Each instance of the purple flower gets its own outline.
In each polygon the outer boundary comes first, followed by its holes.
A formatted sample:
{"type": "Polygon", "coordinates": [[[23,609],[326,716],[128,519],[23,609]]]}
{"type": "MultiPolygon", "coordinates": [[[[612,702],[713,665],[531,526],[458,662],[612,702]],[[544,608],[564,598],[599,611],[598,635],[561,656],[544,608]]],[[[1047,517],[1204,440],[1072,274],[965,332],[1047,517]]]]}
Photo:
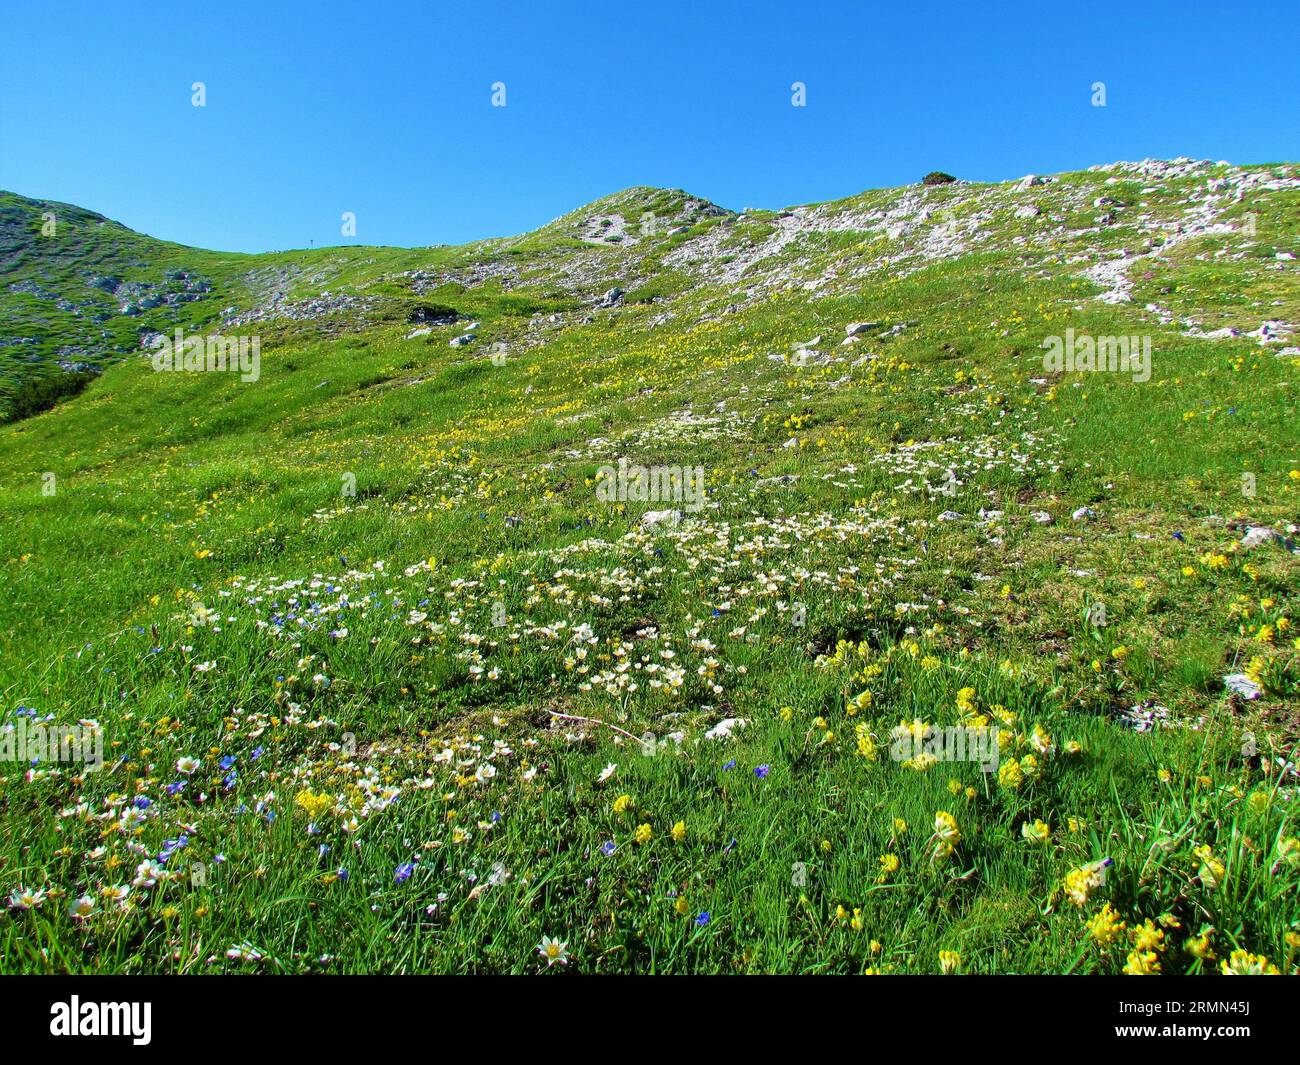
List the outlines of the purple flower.
{"type": "Polygon", "coordinates": [[[605,842],[600,849],[603,855],[607,857],[612,856],[618,848],[614,841],[610,840],[605,842]]]}
{"type": "Polygon", "coordinates": [[[723,771],[727,771],[731,770],[735,768],[737,763],[734,758],[726,763],[722,767],[723,771]]]}
{"type": "Polygon", "coordinates": [[[694,923],[698,926],[702,927],[708,924],[711,919],[711,914],[707,911],[702,911],[695,919],[694,923]]]}
{"type": "Polygon", "coordinates": [[[408,862],[400,865],[396,868],[394,876],[395,882],[401,883],[410,878],[415,868],[415,863],[408,862]]]}
{"type": "Polygon", "coordinates": [[[754,769],[754,773],[759,779],[763,779],[767,777],[770,771],[770,766],[767,764],[761,764],[754,769]]]}

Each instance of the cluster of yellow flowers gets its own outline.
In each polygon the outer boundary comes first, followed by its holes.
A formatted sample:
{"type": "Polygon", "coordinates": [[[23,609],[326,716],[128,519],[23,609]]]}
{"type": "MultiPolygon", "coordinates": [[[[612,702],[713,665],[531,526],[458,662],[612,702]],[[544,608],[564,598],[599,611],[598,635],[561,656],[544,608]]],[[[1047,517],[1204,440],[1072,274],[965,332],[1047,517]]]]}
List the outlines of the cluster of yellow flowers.
{"type": "Polygon", "coordinates": [[[935,830],[932,839],[934,846],[931,861],[936,863],[944,860],[951,856],[962,837],[956,821],[952,814],[946,811],[938,811],[935,816],[935,830]]]}

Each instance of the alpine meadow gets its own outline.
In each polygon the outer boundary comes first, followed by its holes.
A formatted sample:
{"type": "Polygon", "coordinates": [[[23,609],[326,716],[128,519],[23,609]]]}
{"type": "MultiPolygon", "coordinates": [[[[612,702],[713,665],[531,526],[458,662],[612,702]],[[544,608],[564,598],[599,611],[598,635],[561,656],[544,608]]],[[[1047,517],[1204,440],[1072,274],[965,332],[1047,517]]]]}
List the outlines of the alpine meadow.
{"type": "Polygon", "coordinates": [[[1300,164],[1182,157],[1121,161],[991,183],[916,167],[914,182],[779,210],[711,202],[705,191],[634,185],[517,236],[409,248],[352,244],[273,252],[215,252],[156,239],[80,205],[0,192],[0,970],[12,974],[1297,974],[1300,966],[1300,164]]]}

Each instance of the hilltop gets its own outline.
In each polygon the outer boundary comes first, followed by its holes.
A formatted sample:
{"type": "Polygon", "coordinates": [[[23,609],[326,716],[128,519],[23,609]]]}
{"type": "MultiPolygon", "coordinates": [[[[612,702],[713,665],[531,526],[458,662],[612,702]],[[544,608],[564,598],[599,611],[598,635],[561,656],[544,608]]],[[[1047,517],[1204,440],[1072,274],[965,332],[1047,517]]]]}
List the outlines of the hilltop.
{"type": "MultiPolygon", "coordinates": [[[[530,233],[454,247],[412,249],[345,247],[250,255],[212,252],[156,241],[84,209],[0,192],[0,305],[6,325],[0,343],[0,404],[9,405],[22,383],[61,371],[101,371],[105,365],[137,355],[157,332],[243,327],[252,322],[321,323],[325,331],[353,330],[400,319],[432,293],[468,288],[512,293],[514,306],[580,312],[617,287],[628,304],[664,303],[708,285],[725,307],[743,306],[774,291],[794,291],[815,299],[850,292],[856,285],[954,259],[1019,253],[1018,270],[1049,273],[1067,260],[1090,262],[1079,274],[1109,284],[1112,275],[1124,275],[1110,298],[1134,299],[1128,271],[1142,256],[1164,257],[1186,239],[1242,230],[1271,205],[1284,203],[1290,183],[1270,170],[1182,160],[1126,164],[1002,185],[913,186],[872,192],[830,203],[738,214],[681,191],[638,186],[596,201],[530,233]],[[40,236],[50,215],[55,219],[55,237],[40,236]],[[1103,250],[1119,262],[1099,261],[1103,250]]],[[[1161,307],[1161,321],[1210,322],[1212,328],[1258,328],[1267,317],[1296,320],[1294,306],[1243,319],[1221,308],[1161,307]]],[[[1230,263],[1280,269],[1279,249],[1260,239],[1233,250],[1230,263]]]]}
{"type": "Polygon", "coordinates": [[[159,242],[81,209],[0,193],[0,399],[29,415],[0,428],[0,733],[41,720],[102,736],[105,768],[0,762],[0,888],[21,893],[0,924],[6,970],[535,971],[542,935],[566,941],[571,967],[587,971],[938,971],[1043,972],[1295,970],[1300,935],[1285,899],[1300,889],[1297,606],[1300,165],[1130,161],[997,184],[914,185],[779,210],[733,211],[681,190],[632,187],[520,236],[435,248],[344,247],[238,256],[159,242]],[[154,372],[149,352],[173,330],[258,338],[257,374],[154,372]],[[998,731],[995,765],[930,758],[911,739],[955,727],[998,731]],[[1133,339],[1147,366],[1095,369],[1119,338],[1133,339]],[[1087,339],[1089,362],[1044,362],[1077,338],[1087,339]],[[610,481],[640,466],[657,478],[655,492],[610,481]]]}

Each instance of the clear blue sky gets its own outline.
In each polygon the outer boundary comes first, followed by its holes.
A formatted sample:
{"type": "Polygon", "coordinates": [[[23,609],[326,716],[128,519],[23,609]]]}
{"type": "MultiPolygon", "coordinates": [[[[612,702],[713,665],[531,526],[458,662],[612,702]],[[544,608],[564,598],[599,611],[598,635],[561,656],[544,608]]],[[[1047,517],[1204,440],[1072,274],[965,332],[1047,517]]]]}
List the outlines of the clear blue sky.
{"type": "Polygon", "coordinates": [[[1256,163],[1300,158],[1300,3],[1294,0],[1223,5],[1191,0],[1122,3],[855,2],[738,2],[570,3],[563,0],[425,2],[95,4],[0,0],[5,36],[0,74],[0,188],[86,206],[157,237],[210,248],[253,251],[343,243],[418,245],[524,232],[601,195],[635,184],[681,187],[732,208],[788,206],[913,181],[936,167],[974,180],[999,180],[1129,158],[1190,156],[1256,163]],[[339,236],[343,211],[358,215],[355,241],[339,236]],[[194,81],[206,82],[207,107],[190,106],[194,81]],[[807,85],[807,107],[790,106],[794,81],[807,85]],[[1107,107],[1090,105],[1094,81],[1106,82],[1107,107]],[[507,107],[491,107],[491,84],[506,84],[507,107]]]}

